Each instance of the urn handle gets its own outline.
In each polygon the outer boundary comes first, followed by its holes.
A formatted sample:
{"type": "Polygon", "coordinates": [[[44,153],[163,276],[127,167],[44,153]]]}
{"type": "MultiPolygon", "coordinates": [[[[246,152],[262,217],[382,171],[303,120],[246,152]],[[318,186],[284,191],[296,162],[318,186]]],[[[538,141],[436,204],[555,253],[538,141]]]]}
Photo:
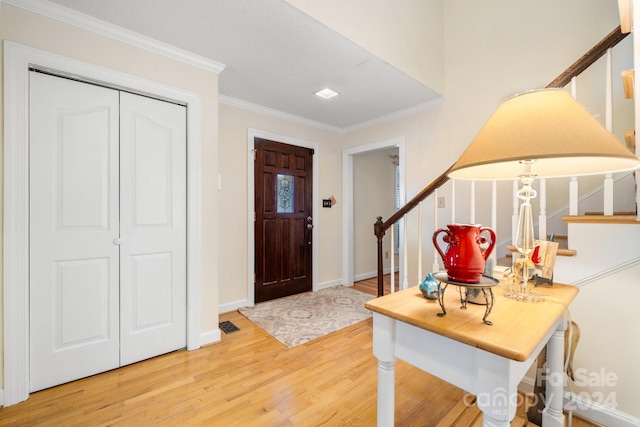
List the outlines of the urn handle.
{"type": "Polygon", "coordinates": [[[444,228],[440,228],[434,232],[432,239],[435,248],[442,258],[443,262],[446,262],[446,257],[444,253],[440,247],[438,243],[438,235],[442,232],[446,233],[446,237],[445,235],[442,240],[452,245],[456,245],[457,244],[455,236],[451,234],[450,230],[444,228]]]}
{"type": "MultiPolygon", "coordinates": [[[[496,243],[496,235],[493,229],[486,227],[480,227],[479,233],[485,231],[489,234],[490,238],[489,245],[483,254],[485,262],[491,254],[493,250],[496,243]]],[[[487,239],[485,236],[479,236],[479,243],[485,243],[487,239]]]]}

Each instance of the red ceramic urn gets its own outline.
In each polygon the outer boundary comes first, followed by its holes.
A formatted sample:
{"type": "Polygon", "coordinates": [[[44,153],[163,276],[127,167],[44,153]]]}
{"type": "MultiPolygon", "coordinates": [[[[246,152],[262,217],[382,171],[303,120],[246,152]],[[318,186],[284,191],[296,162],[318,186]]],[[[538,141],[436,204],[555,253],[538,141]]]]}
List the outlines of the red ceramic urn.
{"type": "Polygon", "coordinates": [[[494,231],[490,228],[479,225],[465,224],[448,224],[447,229],[442,228],[435,231],[433,235],[433,242],[436,249],[443,259],[449,280],[465,283],[479,283],[485,266],[485,262],[494,248],[496,241],[496,236],[494,231]],[[438,243],[438,238],[441,233],[444,233],[442,240],[448,244],[445,252],[442,251],[438,243]],[[488,246],[483,253],[480,245],[488,242],[488,246]],[[481,235],[485,231],[490,237],[489,242],[485,236],[481,235]]]}

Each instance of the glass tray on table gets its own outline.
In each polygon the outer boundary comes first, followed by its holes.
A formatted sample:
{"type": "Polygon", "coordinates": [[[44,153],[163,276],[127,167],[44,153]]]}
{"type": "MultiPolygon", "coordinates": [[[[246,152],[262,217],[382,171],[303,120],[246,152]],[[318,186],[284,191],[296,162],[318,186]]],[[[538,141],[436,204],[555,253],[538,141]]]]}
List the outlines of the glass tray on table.
{"type": "Polygon", "coordinates": [[[460,297],[461,309],[466,310],[468,301],[469,291],[479,291],[484,297],[486,308],[482,321],[489,326],[493,323],[487,319],[493,307],[495,299],[493,293],[492,288],[500,282],[493,277],[482,275],[479,283],[468,283],[460,282],[449,279],[446,272],[439,272],[432,275],[439,283],[438,301],[443,312],[436,314],[441,317],[447,314],[444,303],[444,294],[449,284],[458,286],[460,297]],[[462,289],[465,288],[464,295],[462,289]]]}

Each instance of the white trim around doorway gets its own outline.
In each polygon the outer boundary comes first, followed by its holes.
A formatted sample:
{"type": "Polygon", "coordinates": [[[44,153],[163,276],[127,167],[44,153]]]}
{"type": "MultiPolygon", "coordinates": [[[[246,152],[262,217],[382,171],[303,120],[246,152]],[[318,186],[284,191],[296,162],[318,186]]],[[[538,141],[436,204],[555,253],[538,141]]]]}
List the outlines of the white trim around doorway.
{"type": "MultiPolygon", "coordinates": [[[[247,302],[237,302],[238,307],[243,306],[253,306],[255,302],[254,274],[255,270],[255,236],[254,217],[255,209],[254,152],[254,138],[266,139],[291,145],[314,149],[313,162],[312,182],[313,199],[312,206],[314,218],[318,218],[320,210],[319,195],[319,144],[293,137],[281,135],[249,128],[247,144],[247,184],[248,192],[247,202],[248,208],[247,215],[248,253],[247,258],[248,264],[247,302]]],[[[312,291],[319,291],[318,280],[318,250],[319,222],[314,220],[314,226],[312,230],[312,291]]]]}
{"type": "Polygon", "coordinates": [[[71,76],[92,82],[179,103],[187,107],[187,350],[200,348],[200,282],[201,260],[200,247],[201,123],[201,97],[197,94],[131,75],[90,64],[5,40],[4,45],[4,181],[3,280],[4,302],[4,407],[29,399],[29,173],[28,139],[29,135],[29,69],[33,67],[46,69],[57,74],[71,76]]]}
{"type": "MultiPolygon", "coordinates": [[[[354,147],[343,150],[342,162],[343,170],[342,174],[343,178],[343,187],[342,196],[345,201],[343,211],[343,239],[342,243],[343,263],[343,284],[346,286],[352,286],[354,282],[354,242],[353,225],[354,221],[353,190],[353,157],[358,154],[392,148],[398,148],[399,160],[400,188],[400,205],[406,204],[405,169],[405,140],[403,136],[390,139],[354,147]]],[[[404,247],[400,244],[399,253],[399,271],[400,277],[404,277],[406,253],[404,247]]],[[[400,242],[404,241],[404,232],[402,227],[400,227],[400,242]]]]}

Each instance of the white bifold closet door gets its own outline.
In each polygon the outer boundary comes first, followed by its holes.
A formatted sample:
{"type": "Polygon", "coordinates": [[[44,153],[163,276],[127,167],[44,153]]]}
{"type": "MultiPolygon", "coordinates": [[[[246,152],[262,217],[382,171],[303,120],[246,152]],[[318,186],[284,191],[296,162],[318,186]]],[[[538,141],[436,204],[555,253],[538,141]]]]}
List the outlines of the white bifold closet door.
{"type": "Polygon", "coordinates": [[[181,348],[186,347],[186,108],[176,104],[32,71],[30,82],[30,389],[35,391],[105,371],[181,348]]]}

